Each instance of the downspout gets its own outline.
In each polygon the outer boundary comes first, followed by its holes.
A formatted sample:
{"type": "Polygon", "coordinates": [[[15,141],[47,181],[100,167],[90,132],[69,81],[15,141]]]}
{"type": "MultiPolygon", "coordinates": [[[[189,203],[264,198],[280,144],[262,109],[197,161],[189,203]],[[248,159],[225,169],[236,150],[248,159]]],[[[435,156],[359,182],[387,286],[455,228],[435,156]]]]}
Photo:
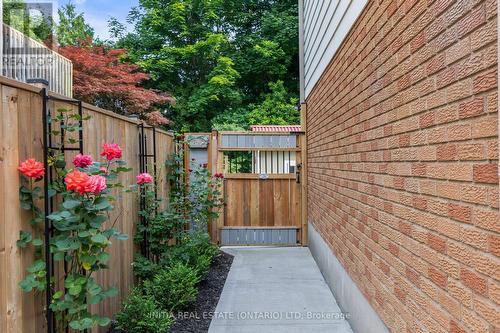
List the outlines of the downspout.
{"type": "Polygon", "coordinates": [[[300,97],[300,104],[305,103],[305,79],[304,74],[305,76],[304,65],[304,0],[298,0],[298,8],[299,30],[299,65],[300,97]]]}
{"type": "Polygon", "coordinates": [[[299,37],[299,60],[300,104],[300,115],[301,131],[304,133],[300,136],[301,160],[302,165],[301,170],[301,225],[302,227],[301,242],[303,246],[308,246],[308,174],[307,147],[307,126],[306,122],[307,118],[306,109],[305,86],[304,50],[304,0],[298,0],[299,37]]]}

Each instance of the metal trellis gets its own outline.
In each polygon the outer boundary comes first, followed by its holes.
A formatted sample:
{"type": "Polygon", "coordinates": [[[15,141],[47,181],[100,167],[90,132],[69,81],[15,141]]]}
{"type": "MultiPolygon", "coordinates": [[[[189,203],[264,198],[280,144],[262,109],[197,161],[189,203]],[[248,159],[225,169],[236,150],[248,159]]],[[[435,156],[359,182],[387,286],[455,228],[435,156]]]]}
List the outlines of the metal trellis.
{"type": "MultiPolygon", "coordinates": [[[[153,152],[148,154],[148,146],[147,135],[145,129],[144,123],[141,122],[138,126],[139,132],[138,136],[139,142],[139,173],[147,173],[149,164],[148,159],[153,158],[153,170],[154,188],[154,192],[155,200],[159,199],[158,198],[157,185],[157,175],[156,132],[156,128],[152,126],[152,134],[153,152]]],[[[148,258],[150,257],[149,241],[148,240],[147,228],[148,220],[142,215],[140,219],[142,224],[145,228],[143,236],[143,242],[141,247],[141,251],[144,256],[148,258]]],[[[142,188],[141,192],[140,209],[142,210],[146,209],[146,200],[145,196],[146,194],[144,188],[142,188]]]]}
{"type": "MultiPolygon", "coordinates": [[[[49,196],[49,186],[53,180],[53,175],[52,171],[49,167],[49,158],[52,150],[58,150],[62,152],[71,151],[77,151],[83,155],[83,111],[82,102],[78,100],[59,97],[49,95],[45,87],[40,92],[42,99],[42,113],[43,135],[43,161],[45,166],[44,183],[44,243],[46,267],[46,309],[47,333],[56,333],[56,327],[54,319],[54,315],[50,307],[52,299],[52,293],[51,278],[54,274],[54,260],[50,250],[50,240],[53,234],[53,225],[48,217],[54,210],[54,201],[52,197],[48,200],[49,196]],[[64,126],[61,126],[60,140],[60,147],[53,147],[51,111],[47,105],[50,100],[65,102],[77,105],[79,117],[79,128],[78,132],[79,138],[79,143],[78,147],[66,147],[64,140],[64,126]]],[[[64,267],[66,276],[67,270],[66,261],[64,267]]]]}

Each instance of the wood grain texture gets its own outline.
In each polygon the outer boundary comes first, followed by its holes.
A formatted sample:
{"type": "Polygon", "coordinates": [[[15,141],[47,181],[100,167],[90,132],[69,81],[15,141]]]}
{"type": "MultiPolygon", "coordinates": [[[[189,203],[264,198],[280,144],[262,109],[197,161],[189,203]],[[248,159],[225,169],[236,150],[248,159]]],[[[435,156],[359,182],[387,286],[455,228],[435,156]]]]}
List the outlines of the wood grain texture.
{"type": "Polygon", "coordinates": [[[269,179],[265,180],[244,178],[240,179],[224,179],[224,187],[226,204],[225,211],[224,227],[262,227],[295,226],[300,227],[299,198],[299,188],[294,179],[269,179]]]}
{"type": "MultiPolygon", "coordinates": [[[[0,332],[31,333],[45,332],[44,303],[44,294],[23,293],[17,283],[25,277],[25,269],[33,260],[32,249],[18,249],[16,245],[20,230],[34,231],[29,223],[30,216],[20,209],[18,194],[21,179],[16,168],[20,162],[28,158],[43,159],[42,132],[42,98],[33,87],[3,79],[0,82],[0,120],[0,187],[2,191],[0,195],[0,332]]],[[[118,199],[108,225],[115,222],[115,227],[131,237],[126,241],[114,241],[110,248],[111,257],[109,269],[101,272],[97,275],[98,281],[106,287],[116,286],[119,290],[119,295],[91,308],[93,312],[112,317],[120,308],[122,299],[127,295],[134,282],[131,264],[135,250],[132,238],[137,220],[138,203],[136,195],[116,190],[115,194],[118,199]]],[[[139,170],[139,150],[137,122],[95,107],[84,104],[84,114],[91,116],[90,120],[84,121],[84,153],[99,159],[102,143],[110,142],[119,144],[123,150],[123,158],[133,170],[122,175],[120,181],[127,186],[135,183],[135,177],[139,170]]],[[[173,137],[164,131],[156,130],[157,171],[160,198],[167,198],[169,191],[164,162],[173,150],[173,137]]],[[[48,108],[53,112],[62,107],[75,109],[75,106],[64,102],[51,101],[48,108]]],[[[146,128],[148,140],[148,151],[152,154],[153,144],[152,128],[146,128]]],[[[58,286],[62,281],[63,269],[59,265],[56,269],[58,286]]],[[[66,156],[69,167],[76,152],[68,152],[66,156]]],[[[149,159],[149,172],[153,173],[153,160],[149,159]]],[[[96,328],[92,332],[106,332],[104,328],[96,328]]]]}

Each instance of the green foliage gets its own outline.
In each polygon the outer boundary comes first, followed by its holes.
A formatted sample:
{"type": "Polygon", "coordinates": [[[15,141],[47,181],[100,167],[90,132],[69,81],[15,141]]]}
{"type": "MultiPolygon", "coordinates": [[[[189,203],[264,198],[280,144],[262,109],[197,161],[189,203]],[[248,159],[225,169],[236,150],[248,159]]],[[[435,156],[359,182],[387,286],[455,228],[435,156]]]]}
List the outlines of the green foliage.
{"type": "MultiPolygon", "coordinates": [[[[168,107],[167,117],[173,121],[173,128],[182,131],[207,131],[215,126],[219,129],[236,129],[247,128],[249,124],[247,114],[263,101],[269,91],[269,83],[281,80],[284,94],[278,103],[286,104],[298,95],[298,11],[296,0],[237,0],[215,1],[180,0],[141,0],[139,7],[132,10],[129,16],[135,26],[135,32],[126,33],[124,26],[115,20],[110,21],[111,32],[117,40],[115,46],[128,49],[128,60],[138,64],[151,76],[148,86],[167,92],[176,98],[177,103],[168,107]]],[[[257,123],[261,123],[256,113],[251,120],[257,123]]],[[[283,116],[280,120],[291,121],[296,119],[283,116]]],[[[281,107],[279,114],[286,110],[281,107]]]]}
{"type": "Polygon", "coordinates": [[[162,200],[155,198],[154,183],[141,185],[140,197],[142,197],[145,203],[144,208],[139,211],[139,215],[143,218],[137,226],[137,230],[133,240],[138,244],[142,244],[146,236],[148,241],[148,249],[151,255],[151,259],[157,261],[161,256],[168,244],[170,240],[180,238],[179,233],[183,232],[184,217],[175,207],[170,206],[163,210],[160,210],[162,200]]]}
{"type": "Polygon", "coordinates": [[[153,278],[156,272],[158,272],[160,266],[152,261],[137,253],[134,258],[133,267],[133,271],[136,277],[142,281],[148,280],[153,278]]]}
{"type": "Polygon", "coordinates": [[[137,226],[137,231],[134,237],[136,243],[142,245],[147,236],[147,250],[142,252],[148,256],[137,255],[134,262],[134,271],[137,277],[142,280],[150,279],[159,262],[164,268],[180,262],[192,266],[202,277],[208,269],[217,249],[211,242],[207,232],[207,224],[210,219],[218,218],[222,204],[220,188],[222,179],[211,175],[205,165],[199,165],[193,161],[188,173],[183,169],[182,151],[172,155],[167,164],[171,192],[170,201],[166,209],[161,210],[161,199],[155,199],[155,182],[139,185],[139,196],[143,199],[144,207],[138,214],[143,218],[137,226]],[[188,191],[183,180],[189,175],[190,181],[188,191]],[[186,233],[185,226],[189,222],[192,229],[186,233]]]}
{"type": "Polygon", "coordinates": [[[183,263],[177,263],[167,268],[160,270],[154,277],[152,280],[145,281],[144,286],[146,295],[152,296],[160,307],[165,310],[170,311],[179,310],[184,308],[196,299],[198,292],[196,285],[199,281],[199,277],[195,269],[183,263]]]}
{"type": "Polygon", "coordinates": [[[140,308],[137,302],[142,301],[149,310],[151,300],[154,300],[155,305],[166,313],[183,309],[195,300],[198,294],[197,285],[208,271],[213,259],[218,252],[218,248],[212,244],[206,230],[209,219],[217,217],[221,206],[220,193],[221,176],[212,177],[205,165],[199,165],[192,161],[190,170],[186,171],[183,166],[182,151],[178,151],[166,163],[170,185],[170,201],[167,209],[161,211],[162,201],[155,198],[155,182],[140,185],[134,188],[139,190],[139,196],[145,205],[139,214],[143,220],[137,227],[137,233],[134,238],[136,242],[142,243],[147,235],[147,246],[146,256],[136,254],[133,265],[135,275],[141,282],[141,289],[146,296],[135,293],[129,303],[135,302],[133,307],[139,315],[126,308],[117,316],[120,327],[130,332],[129,327],[140,327],[145,332],[149,332],[146,310],[140,308]],[[192,229],[186,232],[185,227],[187,222],[191,222],[192,229]],[[189,189],[186,190],[185,178],[189,176],[189,189]]]}
{"type": "Polygon", "coordinates": [[[33,15],[33,13],[29,13],[29,8],[25,1],[19,0],[3,0],[3,6],[2,15],[4,24],[8,25],[30,37],[41,42],[48,42],[52,35],[53,18],[45,13],[41,13],[41,15],[33,15]]]}
{"type": "Polygon", "coordinates": [[[167,333],[172,323],[172,318],[167,312],[158,311],[157,305],[154,299],[151,295],[144,295],[139,288],[135,288],[123,303],[122,310],[115,316],[118,324],[118,328],[125,330],[129,333],[167,333]]]}
{"type": "Polygon", "coordinates": [[[94,29],[86,23],[82,12],[77,14],[75,4],[69,3],[58,9],[59,23],[56,28],[57,39],[60,46],[75,46],[80,44],[88,39],[93,39],[94,33],[94,29]]]}
{"type": "Polygon", "coordinates": [[[187,234],[179,245],[171,247],[165,252],[161,264],[165,266],[170,266],[176,263],[182,263],[194,268],[198,275],[202,277],[207,273],[213,259],[218,252],[217,246],[212,243],[209,236],[206,232],[192,232],[194,233],[187,234]]]}
{"type": "Polygon", "coordinates": [[[270,93],[264,95],[264,99],[260,104],[251,106],[252,108],[248,116],[248,120],[250,124],[259,124],[266,125],[271,124],[275,125],[298,124],[300,123],[300,114],[297,108],[298,98],[291,98],[287,100],[287,93],[283,84],[283,81],[278,81],[269,83],[270,93]]]}
{"type": "Polygon", "coordinates": [[[221,189],[222,183],[221,178],[213,177],[205,165],[199,165],[196,161],[192,161],[189,171],[189,184],[187,197],[184,201],[185,205],[184,209],[187,219],[191,225],[191,229],[195,231],[206,231],[208,222],[213,219],[218,218],[223,202],[221,189]]]}
{"type": "MultiPolygon", "coordinates": [[[[110,189],[121,186],[117,175],[127,170],[124,166],[125,162],[116,160],[101,163],[96,162],[84,169],[78,168],[79,172],[87,177],[96,177],[108,186],[80,193],[68,188],[65,179],[70,173],[74,174],[76,170],[68,170],[64,152],[61,148],[63,144],[68,145],[78,143],[65,136],[80,129],[80,116],[75,112],[60,108],[49,122],[58,122],[65,131],[52,131],[50,134],[57,139],[49,152],[49,166],[53,171],[54,177],[49,185],[49,197],[57,196],[56,210],[46,217],[52,222],[53,231],[50,240],[50,251],[55,261],[65,261],[67,270],[62,289],[55,284],[55,278],[51,277],[52,300],[50,307],[61,327],[69,327],[76,330],[87,330],[97,325],[106,326],[111,322],[109,318],[99,316],[90,312],[90,305],[97,304],[110,297],[116,296],[118,291],[114,288],[105,288],[97,283],[93,276],[99,271],[107,268],[107,262],[110,257],[108,250],[112,237],[121,240],[128,239],[126,235],[111,227],[103,226],[109,218],[109,214],[114,208],[113,203],[115,199],[110,189]]],[[[26,248],[29,244],[35,248],[35,261],[26,269],[27,275],[18,285],[24,292],[37,291],[45,291],[47,279],[43,240],[33,235],[42,234],[41,223],[45,218],[44,213],[38,207],[43,197],[42,191],[31,177],[20,189],[20,199],[22,208],[31,212],[34,232],[21,231],[17,245],[21,248],[26,248]]],[[[87,187],[92,185],[81,178],[81,186],[87,187]]]]}

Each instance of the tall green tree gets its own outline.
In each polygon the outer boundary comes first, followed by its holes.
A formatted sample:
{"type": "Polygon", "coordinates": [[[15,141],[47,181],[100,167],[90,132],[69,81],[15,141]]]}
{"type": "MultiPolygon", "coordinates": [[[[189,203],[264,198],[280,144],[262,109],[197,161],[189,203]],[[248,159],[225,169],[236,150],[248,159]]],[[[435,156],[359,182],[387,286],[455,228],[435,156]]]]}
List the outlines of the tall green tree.
{"type": "Polygon", "coordinates": [[[294,98],[286,99],[288,98],[286,90],[282,81],[268,83],[271,91],[271,92],[264,95],[264,99],[259,105],[251,105],[251,110],[248,115],[248,122],[252,124],[275,125],[299,124],[300,120],[299,117],[300,115],[297,106],[298,99],[294,98]]]}
{"type": "MultiPolygon", "coordinates": [[[[250,116],[251,111],[266,100],[268,94],[273,94],[272,100],[281,105],[288,105],[288,111],[298,94],[298,40],[297,5],[295,0],[140,0],[139,6],[131,11],[129,18],[135,27],[134,32],[125,34],[123,27],[115,21],[111,22],[112,33],[118,38],[115,46],[127,49],[129,60],[136,63],[152,77],[148,85],[169,93],[176,98],[177,103],[169,107],[167,114],[176,129],[186,131],[206,131],[213,127],[224,128],[246,128],[250,121],[259,123],[266,120],[250,116]],[[272,93],[269,83],[280,82],[280,94],[272,93]]],[[[284,117],[282,121],[294,121],[292,117],[284,117]]]]}
{"type": "Polygon", "coordinates": [[[42,10],[38,10],[38,6],[31,2],[29,7],[24,0],[2,0],[2,11],[3,23],[12,27],[34,39],[43,42],[49,43],[52,39],[53,18],[47,13],[42,10]]]}
{"type": "Polygon", "coordinates": [[[77,13],[75,5],[71,3],[69,3],[58,9],[59,23],[56,28],[57,41],[60,46],[77,46],[84,42],[94,38],[94,29],[88,24],[86,22],[82,13],[77,13]]]}

